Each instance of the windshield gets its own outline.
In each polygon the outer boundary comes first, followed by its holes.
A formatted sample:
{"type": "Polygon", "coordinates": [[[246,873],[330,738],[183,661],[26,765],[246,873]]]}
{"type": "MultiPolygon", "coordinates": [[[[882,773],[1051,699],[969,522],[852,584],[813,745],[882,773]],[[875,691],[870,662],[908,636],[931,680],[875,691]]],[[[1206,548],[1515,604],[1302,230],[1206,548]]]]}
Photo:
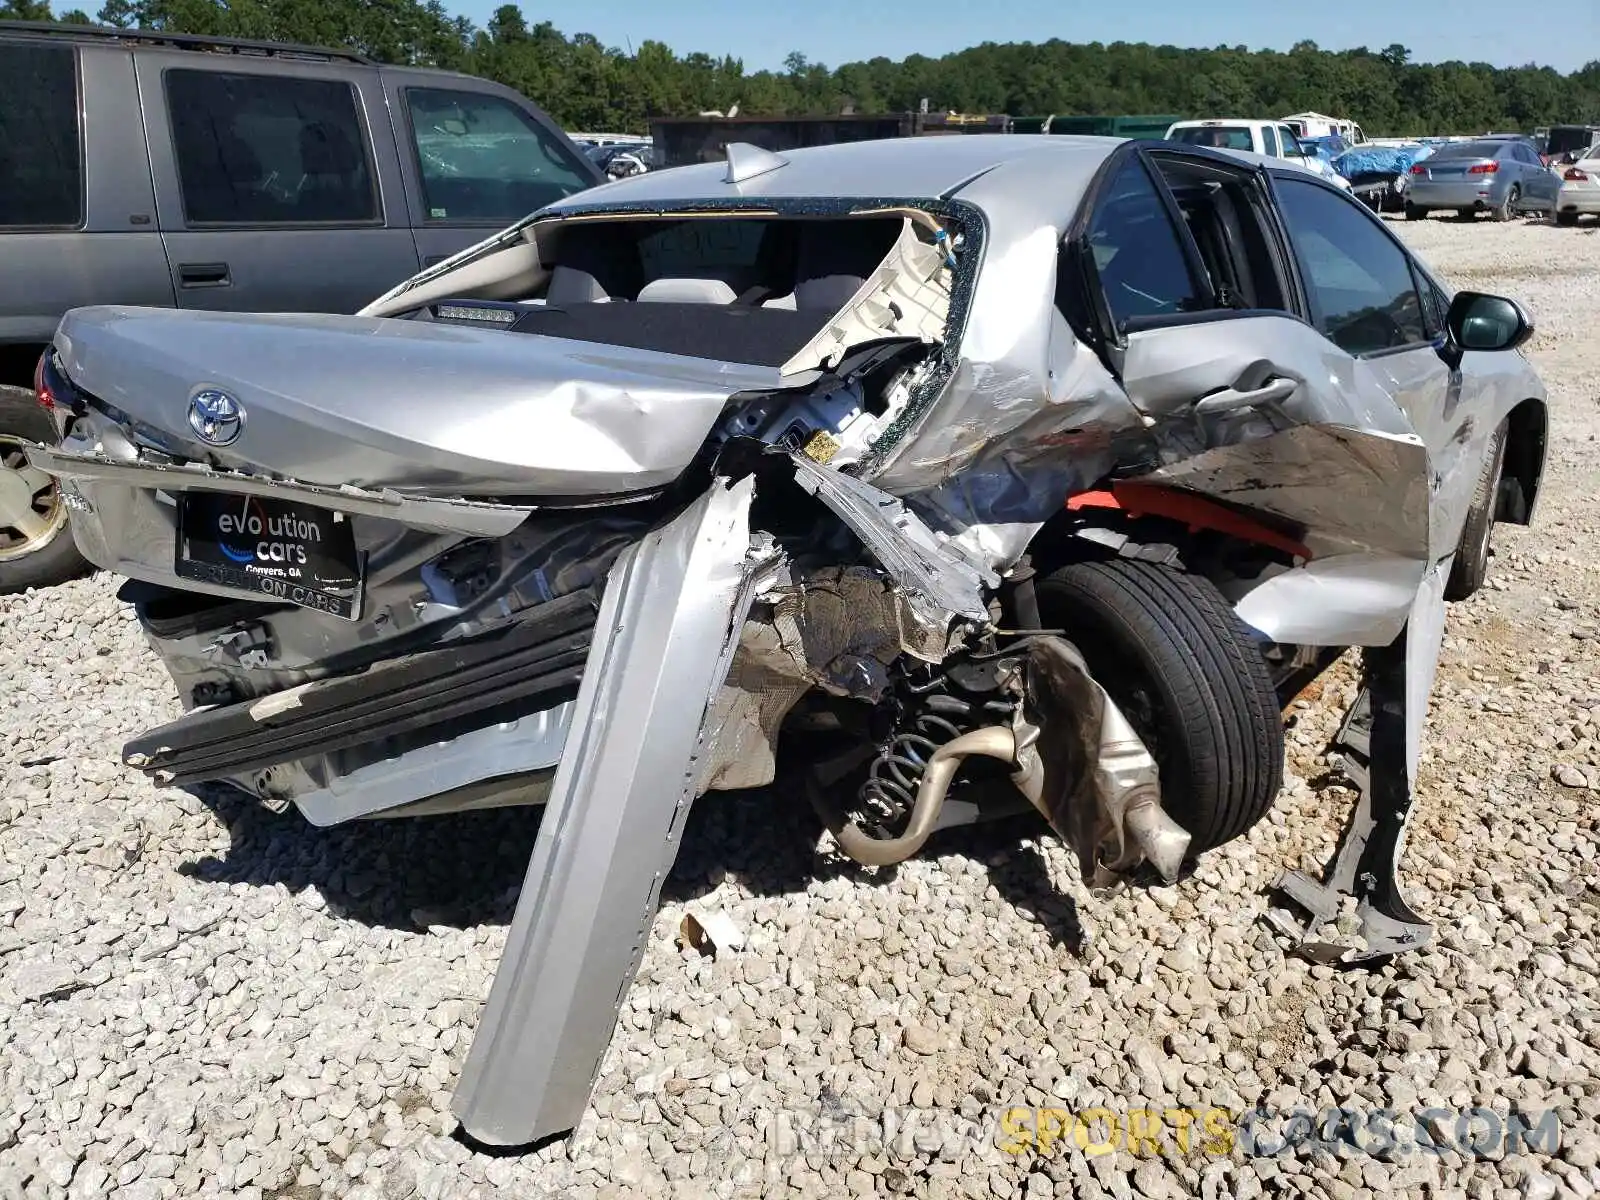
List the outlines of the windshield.
{"type": "Polygon", "coordinates": [[[1173,131],[1169,139],[1186,144],[1246,151],[1255,149],[1251,129],[1243,126],[1203,126],[1181,128],[1173,131]]]}
{"type": "Polygon", "coordinates": [[[1443,146],[1432,155],[1434,160],[1472,158],[1494,158],[1507,143],[1495,141],[1476,141],[1443,146]]]}

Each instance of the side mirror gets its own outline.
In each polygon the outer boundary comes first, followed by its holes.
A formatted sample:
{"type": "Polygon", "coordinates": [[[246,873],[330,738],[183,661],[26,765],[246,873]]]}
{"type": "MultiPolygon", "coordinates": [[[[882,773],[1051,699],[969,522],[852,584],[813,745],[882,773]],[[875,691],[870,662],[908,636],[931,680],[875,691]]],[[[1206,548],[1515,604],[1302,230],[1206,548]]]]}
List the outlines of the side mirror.
{"type": "Polygon", "coordinates": [[[1446,316],[1446,327],[1455,346],[1464,351],[1508,351],[1523,345],[1533,334],[1532,319],[1519,304],[1507,298],[1485,293],[1462,291],[1454,296],[1446,316]]]}

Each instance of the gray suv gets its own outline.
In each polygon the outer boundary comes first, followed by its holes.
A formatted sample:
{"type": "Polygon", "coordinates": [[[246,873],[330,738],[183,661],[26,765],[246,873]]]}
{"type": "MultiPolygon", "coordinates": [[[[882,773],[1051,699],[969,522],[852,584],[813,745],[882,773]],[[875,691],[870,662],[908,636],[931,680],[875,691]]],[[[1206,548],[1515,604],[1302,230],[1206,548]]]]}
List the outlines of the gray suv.
{"type": "Polygon", "coordinates": [[[67,528],[67,512],[50,478],[27,465],[21,441],[48,439],[52,430],[34,395],[35,368],[63,313],[77,306],[110,303],[237,311],[354,312],[393,285],[555,200],[606,180],[543,111],[515,91],[482,79],[442,71],[381,66],[353,52],[84,26],[0,21],[0,592],[57,582],[84,568],[67,528]]]}

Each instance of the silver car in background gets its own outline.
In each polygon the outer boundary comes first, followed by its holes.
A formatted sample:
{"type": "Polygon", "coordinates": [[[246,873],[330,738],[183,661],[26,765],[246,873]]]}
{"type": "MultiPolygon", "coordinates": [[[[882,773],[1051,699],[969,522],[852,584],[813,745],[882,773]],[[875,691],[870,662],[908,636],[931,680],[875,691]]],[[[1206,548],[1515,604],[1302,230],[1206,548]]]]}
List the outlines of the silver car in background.
{"type": "Polygon", "coordinates": [[[1434,210],[1452,210],[1467,220],[1479,212],[1491,212],[1496,220],[1505,221],[1525,212],[1553,210],[1561,177],[1547,168],[1528,142],[1512,138],[1484,138],[1439,147],[1432,155],[1411,167],[1405,212],[1408,219],[1423,219],[1434,210]]]}

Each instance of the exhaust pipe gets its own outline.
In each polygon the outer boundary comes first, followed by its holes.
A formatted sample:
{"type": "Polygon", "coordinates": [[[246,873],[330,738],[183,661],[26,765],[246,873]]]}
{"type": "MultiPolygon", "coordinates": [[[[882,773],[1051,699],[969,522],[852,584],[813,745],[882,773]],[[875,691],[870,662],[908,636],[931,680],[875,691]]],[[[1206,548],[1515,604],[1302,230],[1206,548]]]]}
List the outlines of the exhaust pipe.
{"type": "Polygon", "coordinates": [[[966,733],[942,745],[930,756],[916,795],[911,817],[905,833],[894,839],[874,838],[850,821],[822,796],[814,784],[809,790],[813,805],[844,853],[856,861],[869,866],[887,866],[901,862],[918,852],[936,827],[951,782],[964,759],[975,754],[998,759],[1010,763],[1015,763],[1015,738],[1009,727],[993,726],[966,733]]]}
{"type": "Polygon", "coordinates": [[[893,840],[873,837],[826,799],[814,775],[807,789],[810,802],[845,854],[866,866],[893,866],[918,852],[937,826],[947,793],[962,762],[972,754],[995,758],[1012,766],[1011,782],[1078,853],[1087,885],[1098,888],[1144,859],[1169,883],[1177,880],[1192,837],[1162,807],[1158,767],[1152,754],[1119,708],[1091,676],[1076,649],[1060,638],[1049,638],[1033,648],[1068,687],[1056,690],[1053,721],[1023,719],[1020,709],[1014,727],[989,726],[951,739],[929,755],[905,832],[893,840]],[[1052,780],[1040,748],[1047,731],[1055,746],[1080,742],[1083,750],[1067,763],[1058,763],[1052,780]],[[1098,728],[1084,728],[1098,716],[1098,728]]]}

